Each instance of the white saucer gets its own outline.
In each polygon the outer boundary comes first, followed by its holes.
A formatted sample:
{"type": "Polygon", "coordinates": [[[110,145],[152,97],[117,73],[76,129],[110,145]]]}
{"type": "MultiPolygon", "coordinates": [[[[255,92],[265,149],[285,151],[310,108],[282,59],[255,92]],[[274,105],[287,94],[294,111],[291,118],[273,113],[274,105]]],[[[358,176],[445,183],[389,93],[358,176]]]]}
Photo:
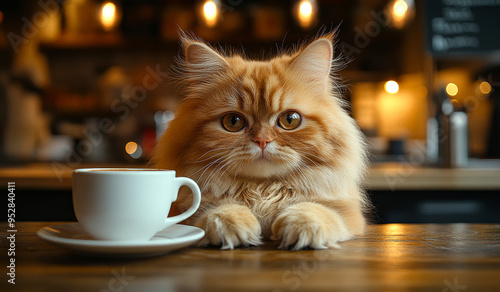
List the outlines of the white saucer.
{"type": "Polygon", "coordinates": [[[40,238],[59,246],[81,254],[114,257],[130,257],[153,256],[164,254],[193,244],[201,239],[205,233],[202,229],[192,226],[177,224],[171,226],[164,229],[158,233],[149,241],[114,241],[98,240],[94,239],[84,231],[79,223],[69,223],[67,224],[55,225],[42,228],[36,233],[40,238]]]}

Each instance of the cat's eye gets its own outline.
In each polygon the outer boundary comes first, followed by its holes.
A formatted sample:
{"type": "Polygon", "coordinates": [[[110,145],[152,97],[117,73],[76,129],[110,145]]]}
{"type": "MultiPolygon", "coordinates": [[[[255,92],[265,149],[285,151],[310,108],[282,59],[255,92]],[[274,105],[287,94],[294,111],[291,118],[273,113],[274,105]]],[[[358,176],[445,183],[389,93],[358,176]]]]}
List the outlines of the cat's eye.
{"type": "Polygon", "coordinates": [[[278,119],[278,125],[284,129],[287,130],[291,130],[296,128],[301,124],[302,118],[300,114],[298,112],[294,111],[288,111],[281,114],[278,119]]]}
{"type": "Polygon", "coordinates": [[[225,130],[232,132],[236,132],[241,130],[246,126],[246,122],[244,117],[242,115],[235,113],[228,113],[222,117],[221,123],[225,130]]]}

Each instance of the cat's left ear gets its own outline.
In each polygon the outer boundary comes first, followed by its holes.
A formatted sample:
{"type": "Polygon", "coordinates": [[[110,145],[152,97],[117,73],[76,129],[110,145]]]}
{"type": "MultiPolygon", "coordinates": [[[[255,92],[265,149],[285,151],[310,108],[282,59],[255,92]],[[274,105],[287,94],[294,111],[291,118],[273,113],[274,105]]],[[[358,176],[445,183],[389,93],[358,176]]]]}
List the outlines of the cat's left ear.
{"type": "Polygon", "coordinates": [[[228,62],[217,52],[203,42],[185,37],[186,38],[182,38],[182,43],[184,48],[185,64],[187,70],[188,68],[188,78],[194,81],[203,82],[217,75],[225,72],[229,67],[228,62]]]}
{"type": "Polygon", "coordinates": [[[193,65],[205,66],[205,68],[215,70],[224,68],[228,66],[227,61],[220,55],[204,43],[198,42],[191,42],[185,45],[185,57],[187,62],[193,65]]]}
{"type": "Polygon", "coordinates": [[[332,40],[330,36],[324,37],[315,40],[299,52],[293,59],[291,65],[292,69],[306,79],[306,81],[316,83],[315,85],[328,84],[332,64],[333,50],[332,40]]]}

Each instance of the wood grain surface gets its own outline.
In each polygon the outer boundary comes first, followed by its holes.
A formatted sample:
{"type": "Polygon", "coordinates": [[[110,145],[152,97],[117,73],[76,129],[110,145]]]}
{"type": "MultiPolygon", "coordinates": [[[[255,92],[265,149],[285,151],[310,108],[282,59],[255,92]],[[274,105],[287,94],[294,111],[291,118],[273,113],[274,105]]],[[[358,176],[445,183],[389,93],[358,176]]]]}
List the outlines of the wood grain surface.
{"type": "Polygon", "coordinates": [[[44,226],[58,224],[62,222],[16,222],[16,285],[7,283],[6,273],[8,262],[7,251],[9,243],[6,239],[7,224],[3,221],[0,225],[1,245],[0,265],[4,267],[1,279],[0,291],[224,291],[450,291],[500,291],[500,225],[474,225],[466,224],[428,225],[394,224],[370,226],[365,236],[342,244],[342,250],[320,250],[284,251],[276,249],[278,243],[266,242],[263,246],[231,250],[190,247],[159,257],[136,259],[114,259],[82,257],[43,241],[36,236],[36,231],[44,226]]]}

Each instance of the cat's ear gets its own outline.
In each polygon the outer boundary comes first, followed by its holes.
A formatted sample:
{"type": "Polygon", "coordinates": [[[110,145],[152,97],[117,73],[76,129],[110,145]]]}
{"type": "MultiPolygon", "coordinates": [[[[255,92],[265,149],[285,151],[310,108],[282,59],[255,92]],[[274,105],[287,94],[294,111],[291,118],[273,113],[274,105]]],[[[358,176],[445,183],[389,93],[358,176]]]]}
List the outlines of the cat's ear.
{"type": "Polygon", "coordinates": [[[187,65],[193,69],[198,70],[198,73],[203,73],[208,74],[217,73],[223,71],[229,67],[228,62],[219,54],[207,45],[201,42],[184,39],[183,42],[185,58],[187,65]]]}
{"type": "Polygon", "coordinates": [[[324,85],[328,84],[332,65],[333,49],[332,41],[330,37],[322,37],[312,42],[298,53],[292,60],[291,66],[293,70],[299,74],[309,82],[312,82],[316,85],[324,85]]]}

